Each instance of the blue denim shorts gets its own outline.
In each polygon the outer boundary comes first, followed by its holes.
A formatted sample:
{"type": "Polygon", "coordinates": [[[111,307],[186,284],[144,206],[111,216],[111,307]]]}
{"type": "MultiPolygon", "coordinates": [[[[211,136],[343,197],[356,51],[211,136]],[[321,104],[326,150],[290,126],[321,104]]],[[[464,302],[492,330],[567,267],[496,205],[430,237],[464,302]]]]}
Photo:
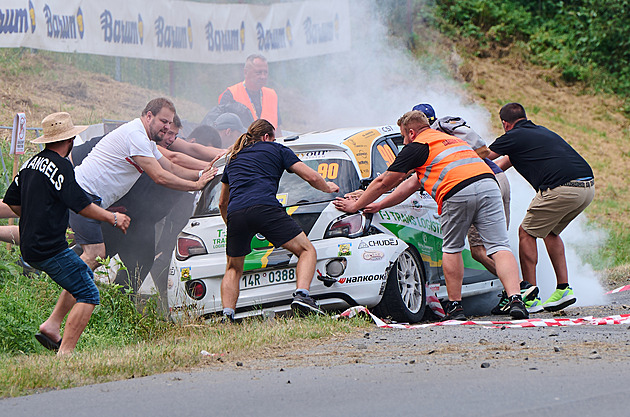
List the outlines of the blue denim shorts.
{"type": "Polygon", "coordinates": [[[97,305],[101,302],[99,292],[94,282],[94,276],[92,271],[80,258],[72,249],[67,249],[52,257],[40,262],[29,261],[30,266],[45,272],[58,284],[72,295],[78,303],[84,303],[97,305]]]}

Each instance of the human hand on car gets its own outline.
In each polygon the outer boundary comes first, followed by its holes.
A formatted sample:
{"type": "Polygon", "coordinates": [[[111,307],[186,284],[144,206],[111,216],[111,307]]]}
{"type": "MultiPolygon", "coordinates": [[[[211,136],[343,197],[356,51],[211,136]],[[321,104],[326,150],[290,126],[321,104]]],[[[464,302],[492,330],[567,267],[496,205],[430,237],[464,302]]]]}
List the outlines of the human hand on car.
{"type": "Polygon", "coordinates": [[[336,193],[340,190],[338,185],[333,182],[326,182],[326,183],[328,187],[328,193],[336,193]]]}
{"type": "Polygon", "coordinates": [[[364,190],[360,189],[353,191],[344,195],[344,197],[350,199],[354,200],[358,200],[364,192],[364,190]]]}
{"type": "Polygon", "coordinates": [[[355,200],[347,199],[348,198],[337,197],[333,202],[333,204],[338,210],[350,213],[353,213],[359,210],[356,207],[355,200]]]}
{"type": "Polygon", "coordinates": [[[381,206],[378,202],[374,202],[369,204],[363,209],[364,213],[375,213],[381,210],[381,206]]]}
{"type": "Polygon", "coordinates": [[[195,182],[195,186],[194,190],[202,190],[208,182],[214,178],[216,174],[217,170],[216,168],[212,167],[208,167],[202,171],[200,176],[198,180],[196,181],[195,182]]]}

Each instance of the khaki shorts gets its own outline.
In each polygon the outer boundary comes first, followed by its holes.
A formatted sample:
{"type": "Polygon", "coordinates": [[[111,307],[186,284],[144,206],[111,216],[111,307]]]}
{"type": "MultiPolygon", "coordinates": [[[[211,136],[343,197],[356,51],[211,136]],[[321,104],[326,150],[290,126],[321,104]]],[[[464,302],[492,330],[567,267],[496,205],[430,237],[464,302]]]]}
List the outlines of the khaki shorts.
{"type": "MultiPolygon", "coordinates": [[[[496,179],[500,188],[504,211],[506,219],[507,227],[509,230],[510,214],[510,202],[511,198],[510,185],[505,172],[501,172],[496,175],[496,179]]],[[[475,226],[471,225],[467,233],[468,242],[471,247],[476,246],[483,246],[483,242],[475,226]]]]}
{"type": "Polygon", "coordinates": [[[557,236],[565,229],[572,220],[576,217],[590,204],[594,197],[594,185],[586,187],[562,186],[538,192],[532,201],[520,226],[530,235],[537,238],[545,238],[550,232],[557,236]]]}

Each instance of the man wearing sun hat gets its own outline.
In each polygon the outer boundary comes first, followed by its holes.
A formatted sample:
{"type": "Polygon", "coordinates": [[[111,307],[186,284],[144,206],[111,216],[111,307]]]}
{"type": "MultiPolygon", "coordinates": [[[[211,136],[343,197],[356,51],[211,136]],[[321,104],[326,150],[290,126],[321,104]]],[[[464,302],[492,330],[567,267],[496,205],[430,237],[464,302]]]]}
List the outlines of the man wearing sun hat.
{"type": "Polygon", "coordinates": [[[72,149],[74,137],[87,128],[87,126],[74,126],[70,114],[63,112],[50,114],[42,120],[43,135],[32,142],[45,145],[45,149],[25,162],[5,193],[4,202],[21,218],[19,228],[21,253],[25,261],[35,268],[45,272],[64,289],[51,316],[39,327],[40,333],[36,334],[37,340],[50,350],[58,350],[59,356],[72,352],[94,309],[100,300],[91,269],[67,246],[66,237],[70,209],[83,216],[109,223],[125,232],[131,220],[125,214],[109,212],[94,204],[75,180],[72,164],[66,158],[72,149]],[[60,335],[60,326],[67,314],[63,341],[60,335]]]}

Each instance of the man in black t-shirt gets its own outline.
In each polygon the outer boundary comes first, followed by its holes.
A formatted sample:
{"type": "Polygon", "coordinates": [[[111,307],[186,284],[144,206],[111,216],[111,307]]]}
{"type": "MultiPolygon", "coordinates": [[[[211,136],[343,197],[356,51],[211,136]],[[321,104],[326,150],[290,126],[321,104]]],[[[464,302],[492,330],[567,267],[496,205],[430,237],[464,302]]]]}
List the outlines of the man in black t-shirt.
{"type": "Polygon", "coordinates": [[[574,303],[576,298],[568,282],[568,273],[563,242],[559,235],[591,202],[594,196],[594,184],[593,171],[586,161],[565,141],[557,134],[528,120],[523,106],[518,103],[509,103],[501,108],[499,115],[506,133],[490,144],[491,160],[506,154],[497,164],[504,170],[512,166],[532,185],[536,193],[519,228],[519,255],[523,279],[536,286],[536,266],[538,257],[536,238],[543,239],[556,274],[557,284],[556,290],[552,294],[543,304],[543,308],[548,311],[556,311],[561,310],[574,303]]]}
{"type": "Polygon", "coordinates": [[[95,205],[76,182],[72,165],[66,158],[72,149],[74,137],[88,126],[74,126],[68,113],[62,112],[49,115],[42,121],[43,135],[32,142],[45,144],[45,149],[27,161],[22,167],[4,196],[4,201],[21,219],[19,228],[21,253],[25,261],[35,268],[45,272],[64,289],[51,315],[39,328],[40,332],[34,337],[49,350],[58,350],[59,356],[72,352],[95,307],[100,302],[99,293],[94,283],[92,270],[67,246],[66,237],[70,209],[83,216],[102,221],[106,221],[125,232],[131,220],[125,214],[109,212],[95,205]],[[60,326],[67,314],[63,341],[60,335],[60,326]]]}

